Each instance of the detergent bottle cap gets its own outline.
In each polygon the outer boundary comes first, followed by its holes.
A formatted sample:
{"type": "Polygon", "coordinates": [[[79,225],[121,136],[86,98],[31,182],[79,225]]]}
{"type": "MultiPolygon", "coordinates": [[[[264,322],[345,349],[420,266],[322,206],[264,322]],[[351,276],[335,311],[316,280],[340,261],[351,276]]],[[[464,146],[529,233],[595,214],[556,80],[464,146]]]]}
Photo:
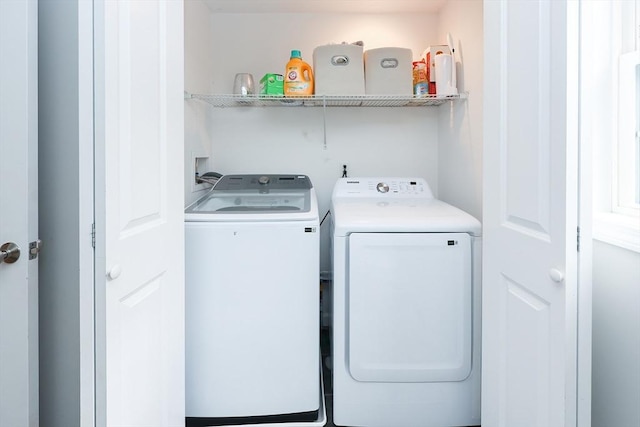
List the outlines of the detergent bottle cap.
{"type": "Polygon", "coordinates": [[[291,53],[291,58],[301,58],[301,54],[300,50],[292,50],[291,53]]]}

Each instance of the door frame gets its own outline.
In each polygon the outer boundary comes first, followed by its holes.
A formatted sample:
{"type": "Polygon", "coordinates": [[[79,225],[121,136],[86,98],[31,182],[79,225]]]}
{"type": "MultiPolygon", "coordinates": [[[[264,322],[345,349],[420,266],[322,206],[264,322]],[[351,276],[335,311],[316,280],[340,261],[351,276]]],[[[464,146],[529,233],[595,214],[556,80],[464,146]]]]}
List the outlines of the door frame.
{"type": "Polygon", "coordinates": [[[567,41],[567,53],[571,56],[567,63],[569,75],[579,76],[570,87],[571,111],[575,113],[567,116],[572,123],[570,127],[578,144],[577,168],[578,172],[577,183],[578,203],[577,234],[578,255],[577,264],[578,273],[577,284],[577,321],[578,325],[577,340],[577,387],[576,410],[577,426],[590,426],[592,419],[591,413],[592,405],[592,282],[593,246],[592,149],[589,138],[581,138],[583,128],[581,91],[587,89],[583,87],[580,69],[591,53],[591,46],[584,46],[582,34],[583,28],[582,10],[580,2],[568,2],[568,25],[571,36],[567,41]]]}

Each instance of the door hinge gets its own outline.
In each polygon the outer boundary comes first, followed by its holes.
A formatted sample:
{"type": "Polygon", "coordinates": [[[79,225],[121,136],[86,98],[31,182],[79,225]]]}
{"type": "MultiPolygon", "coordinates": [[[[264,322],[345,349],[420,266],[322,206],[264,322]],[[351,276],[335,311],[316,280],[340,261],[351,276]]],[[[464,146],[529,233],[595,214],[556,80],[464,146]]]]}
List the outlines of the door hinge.
{"type": "Polygon", "coordinates": [[[91,238],[91,240],[92,248],[96,249],[95,248],[96,238],[95,223],[92,223],[91,238]]]}
{"type": "Polygon", "coordinates": [[[28,258],[29,260],[36,259],[42,247],[42,240],[38,239],[34,241],[29,243],[29,253],[28,258]]]}
{"type": "Polygon", "coordinates": [[[577,227],[577,252],[581,251],[580,250],[580,227],[577,227]]]}

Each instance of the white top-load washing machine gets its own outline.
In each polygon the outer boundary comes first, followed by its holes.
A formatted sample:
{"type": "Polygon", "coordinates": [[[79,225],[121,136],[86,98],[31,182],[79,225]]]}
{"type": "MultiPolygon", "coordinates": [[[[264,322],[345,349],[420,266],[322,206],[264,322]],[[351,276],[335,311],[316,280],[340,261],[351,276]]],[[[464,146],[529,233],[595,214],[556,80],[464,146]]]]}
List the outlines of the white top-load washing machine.
{"type": "Polygon", "coordinates": [[[336,426],[401,427],[469,426],[480,424],[480,247],[481,225],[474,217],[434,197],[426,181],[419,178],[343,178],[336,183],[332,198],[332,257],[334,273],[333,372],[333,414],[336,426]]]}
{"type": "Polygon", "coordinates": [[[186,254],[186,426],[233,425],[263,422],[315,422],[321,417],[319,342],[319,220],[315,190],[306,175],[224,175],[208,193],[185,210],[186,254]]]}

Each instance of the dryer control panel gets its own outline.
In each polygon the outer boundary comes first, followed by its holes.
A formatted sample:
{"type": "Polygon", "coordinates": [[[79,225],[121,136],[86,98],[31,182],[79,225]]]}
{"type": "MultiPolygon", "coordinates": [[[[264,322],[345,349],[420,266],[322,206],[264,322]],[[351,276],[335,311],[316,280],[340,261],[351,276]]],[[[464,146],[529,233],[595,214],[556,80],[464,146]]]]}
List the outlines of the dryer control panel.
{"type": "Polygon", "coordinates": [[[410,198],[434,198],[427,181],[422,178],[388,177],[368,177],[366,178],[343,178],[339,180],[334,189],[333,197],[355,197],[410,198]]]}

